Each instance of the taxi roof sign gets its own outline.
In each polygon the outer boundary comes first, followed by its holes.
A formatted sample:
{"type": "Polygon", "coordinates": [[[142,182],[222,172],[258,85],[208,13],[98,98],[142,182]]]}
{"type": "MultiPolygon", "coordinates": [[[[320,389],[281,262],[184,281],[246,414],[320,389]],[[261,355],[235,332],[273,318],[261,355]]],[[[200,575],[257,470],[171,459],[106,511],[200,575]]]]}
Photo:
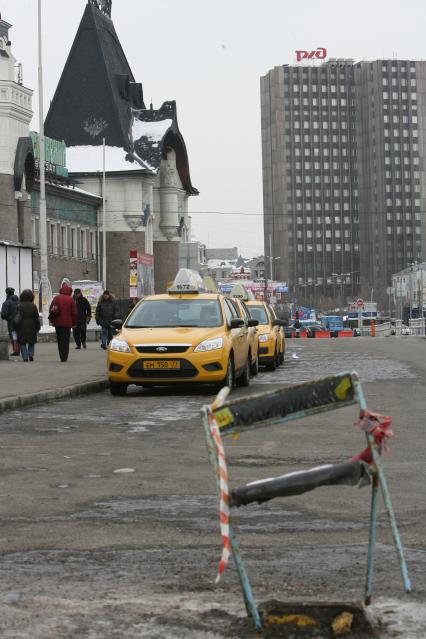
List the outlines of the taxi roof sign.
{"type": "Polygon", "coordinates": [[[218,287],[214,279],[209,275],[205,275],[203,278],[203,281],[206,292],[213,293],[219,293],[218,287]]]}
{"type": "Polygon", "coordinates": [[[168,293],[189,293],[193,294],[195,293],[206,292],[206,289],[203,280],[198,272],[187,268],[181,268],[178,272],[173,282],[172,286],[168,288],[168,293]]]}
{"type": "Polygon", "coordinates": [[[245,286],[241,283],[236,283],[230,292],[230,296],[236,298],[241,299],[244,301],[250,301],[255,299],[253,293],[245,288],[245,286]]]}

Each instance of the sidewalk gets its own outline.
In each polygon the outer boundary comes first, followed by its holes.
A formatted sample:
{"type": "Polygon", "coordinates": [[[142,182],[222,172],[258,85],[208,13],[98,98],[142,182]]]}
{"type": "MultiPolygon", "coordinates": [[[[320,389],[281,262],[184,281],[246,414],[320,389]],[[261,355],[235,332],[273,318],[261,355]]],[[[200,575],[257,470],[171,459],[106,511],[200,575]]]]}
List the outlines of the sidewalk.
{"type": "Polygon", "coordinates": [[[74,342],[71,338],[69,360],[64,363],[60,362],[56,343],[36,343],[35,362],[23,362],[21,358],[11,358],[7,361],[0,361],[0,413],[6,410],[86,393],[99,391],[107,387],[106,370],[106,353],[100,347],[99,342],[89,342],[86,350],[76,350],[74,342]]]}

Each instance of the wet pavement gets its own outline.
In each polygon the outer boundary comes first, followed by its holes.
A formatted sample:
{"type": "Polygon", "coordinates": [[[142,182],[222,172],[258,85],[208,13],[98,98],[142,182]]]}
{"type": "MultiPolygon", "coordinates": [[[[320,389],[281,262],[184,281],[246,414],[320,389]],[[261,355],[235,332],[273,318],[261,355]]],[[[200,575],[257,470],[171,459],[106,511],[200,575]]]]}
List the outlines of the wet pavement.
{"type": "MultiPolygon", "coordinates": [[[[0,417],[2,460],[0,471],[0,636],[7,638],[185,638],[258,637],[246,617],[234,567],[230,563],[219,585],[213,585],[221,550],[214,482],[208,463],[199,414],[200,407],[214,397],[209,389],[133,389],[124,398],[111,396],[107,392],[7,413],[0,417]]],[[[384,511],[380,504],[375,582],[377,597],[370,613],[381,620],[380,637],[425,638],[426,618],[423,611],[426,594],[426,502],[422,488],[425,478],[424,385],[426,377],[425,340],[354,339],[350,340],[288,340],[285,366],[274,373],[262,372],[248,390],[234,390],[235,396],[356,368],[364,384],[370,408],[393,416],[394,437],[390,441],[385,468],[414,587],[413,595],[403,595],[398,565],[384,511]]],[[[296,497],[235,510],[233,519],[257,602],[360,602],[363,594],[368,533],[369,490],[334,486],[296,497]]],[[[349,408],[225,440],[232,485],[324,463],[343,461],[364,447],[364,439],[354,427],[356,407],[349,408]]],[[[288,637],[281,626],[266,636],[288,637]]]]}

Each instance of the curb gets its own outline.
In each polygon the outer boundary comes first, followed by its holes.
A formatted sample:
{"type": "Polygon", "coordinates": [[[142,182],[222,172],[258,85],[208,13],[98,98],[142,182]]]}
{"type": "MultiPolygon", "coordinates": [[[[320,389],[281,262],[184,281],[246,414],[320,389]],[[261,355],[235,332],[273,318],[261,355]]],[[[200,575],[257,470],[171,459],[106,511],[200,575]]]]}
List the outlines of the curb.
{"type": "Polygon", "coordinates": [[[103,379],[96,381],[88,382],[55,389],[51,389],[28,394],[0,399],[0,414],[6,411],[56,400],[76,397],[81,395],[99,392],[108,388],[108,380],[103,379]]]}

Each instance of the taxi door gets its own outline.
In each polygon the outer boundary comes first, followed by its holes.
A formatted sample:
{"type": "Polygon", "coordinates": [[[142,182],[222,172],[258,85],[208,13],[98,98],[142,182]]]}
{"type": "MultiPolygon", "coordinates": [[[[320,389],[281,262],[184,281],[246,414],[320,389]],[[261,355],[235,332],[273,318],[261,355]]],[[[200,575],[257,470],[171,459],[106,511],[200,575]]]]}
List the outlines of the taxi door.
{"type": "MultiPolygon", "coordinates": [[[[240,328],[230,330],[233,351],[234,353],[234,365],[236,370],[240,370],[246,366],[248,355],[248,333],[247,326],[245,325],[240,328]]],[[[234,318],[237,319],[241,319],[236,308],[232,300],[225,298],[224,300],[225,314],[228,326],[230,325],[230,320],[234,318]]]]}
{"type": "MultiPolygon", "coordinates": [[[[284,331],[283,327],[278,326],[274,326],[273,330],[276,334],[279,346],[278,350],[280,354],[284,352],[284,331]]],[[[274,319],[278,319],[274,309],[269,305],[268,304],[268,309],[270,313],[273,322],[274,319]]]]}

